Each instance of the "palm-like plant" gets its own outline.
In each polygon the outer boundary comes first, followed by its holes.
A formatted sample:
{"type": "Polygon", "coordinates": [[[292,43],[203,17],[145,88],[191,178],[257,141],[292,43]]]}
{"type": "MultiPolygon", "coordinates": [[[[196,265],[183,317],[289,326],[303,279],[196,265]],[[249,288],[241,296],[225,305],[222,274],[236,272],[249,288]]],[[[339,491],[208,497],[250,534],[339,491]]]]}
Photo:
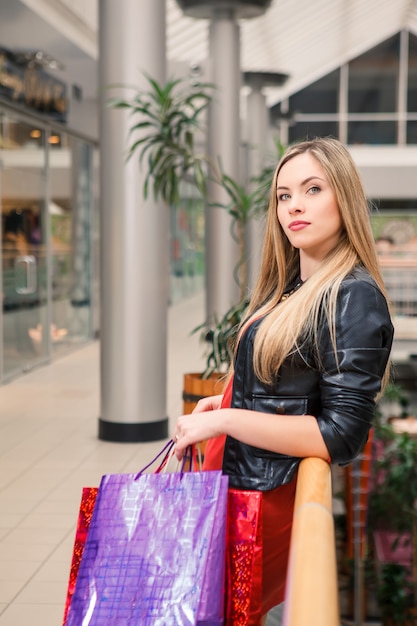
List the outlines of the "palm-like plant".
{"type": "Polygon", "coordinates": [[[239,255],[237,264],[233,270],[235,280],[240,290],[240,301],[244,300],[247,296],[246,292],[247,286],[247,269],[245,239],[245,233],[248,222],[254,215],[254,205],[258,192],[256,191],[250,192],[242,185],[223,172],[220,173],[220,184],[228,195],[229,201],[225,203],[210,203],[210,206],[224,208],[232,218],[230,229],[231,236],[238,246],[239,255]]]}
{"type": "Polygon", "coordinates": [[[215,313],[212,319],[203,323],[194,329],[192,333],[200,332],[200,340],[205,346],[206,368],[200,377],[207,380],[214,372],[226,373],[233,360],[234,348],[238,328],[244,316],[248,304],[248,300],[241,300],[237,305],[233,305],[220,319],[215,313]]]}
{"type": "Polygon", "coordinates": [[[143,192],[146,199],[151,184],[155,199],[161,197],[167,204],[177,204],[180,199],[179,189],[181,181],[190,176],[202,194],[205,195],[206,179],[204,168],[207,161],[206,155],[196,152],[195,134],[201,130],[201,117],[210,102],[210,84],[196,84],[183,87],[180,79],[168,81],[165,85],[159,85],[157,81],[148,76],[149,90],[137,91],[132,99],[111,98],[108,102],[109,107],[129,109],[134,122],[130,129],[131,142],[128,149],[128,159],[139,152],[139,161],[142,166],[147,157],[147,166],[143,192]]]}

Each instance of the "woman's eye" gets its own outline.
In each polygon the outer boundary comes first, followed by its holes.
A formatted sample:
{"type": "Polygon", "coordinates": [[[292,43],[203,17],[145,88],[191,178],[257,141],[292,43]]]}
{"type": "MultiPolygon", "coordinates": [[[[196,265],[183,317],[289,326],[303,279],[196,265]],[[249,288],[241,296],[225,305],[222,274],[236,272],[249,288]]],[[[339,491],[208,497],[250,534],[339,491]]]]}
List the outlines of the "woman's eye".
{"type": "Polygon", "coordinates": [[[320,192],[320,188],[317,186],[313,186],[309,188],[308,192],[312,194],[315,194],[320,192]]]}
{"type": "Polygon", "coordinates": [[[287,193],[283,193],[278,196],[278,200],[280,201],[284,201],[289,199],[290,197],[291,196],[287,193]]]}

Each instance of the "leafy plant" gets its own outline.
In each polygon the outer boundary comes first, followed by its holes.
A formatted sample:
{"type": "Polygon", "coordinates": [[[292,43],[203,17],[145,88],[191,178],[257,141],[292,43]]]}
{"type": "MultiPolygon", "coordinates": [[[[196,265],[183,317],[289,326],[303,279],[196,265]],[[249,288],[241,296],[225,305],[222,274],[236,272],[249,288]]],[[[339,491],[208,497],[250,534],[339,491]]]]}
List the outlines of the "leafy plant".
{"type": "Polygon", "coordinates": [[[244,316],[248,304],[248,300],[241,300],[238,304],[233,306],[220,318],[214,315],[212,323],[205,322],[196,328],[191,332],[200,332],[200,340],[206,347],[206,367],[202,375],[203,379],[209,378],[214,372],[226,372],[232,363],[234,347],[238,328],[244,316]]]}
{"type": "Polygon", "coordinates": [[[247,278],[247,266],[246,257],[245,234],[246,228],[249,220],[255,217],[255,199],[257,199],[259,192],[256,190],[252,192],[248,191],[245,186],[239,184],[229,176],[222,171],[220,177],[221,185],[226,192],[229,198],[229,202],[225,203],[210,203],[210,206],[214,206],[224,208],[232,218],[230,231],[233,239],[238,245],[239,252],[239,256],[237,264],[233,270],[234,278],[240,290],[240,303],[245,300],[248,279],[247,278]]]}
{"type": "Polygon", "coordinates": [[[206,110],[211,99],[210,90],[211,86],[207,84],[184,84],[180,79],[168,81],[165,85],[161,85],[155,80],[148,76],[149,90],[136,90],[133,99],[112,98],[108,102],[109,107],[129,109],[134,121],[130,129],[131,143],[128,150],[128,159],[139,151],[139,161],[142,166],[146,156],[147,164],[143,196],[147,197],[150,185],[152,186],[155,199],[160,197],[169,204],[177,204],[181,198],[179,190],[181,182],[190,176],[201,193],[205,196],[206,178],[204,168],[207,162],[207,155],[196,152],[195,134],[201,130],[201,114],[206,110]]]}
{"type": "Polygon", "coordinates": [[[390,382],[387,386],[384,392],[384,397],[387,401],[397,403],[401,408],[401,412],[400,417],[407,417],[408,415],[409,404],[410,404],[409,398],[402,386],[397,383],[390,382]]]}
{"type": "Polygon", "coordinates": [[[263,167],[260,173],[252,177],[247,185],[239,185],[229,177],[220,169],[221,183],[230,199],[229,203],[221,205],[226,209],[233,219],[231,227],[234,240],[239,244],[239,259],[234,271],[234,277],[240,289],[240,302],[243,303],[247,297],[248,284],[246,250],[246,227],[251,220],[261,218],[266,212],[268,208],[271,186],[275,169],[285,150],[283,144],[277,139],[274,151],[270,154],[267,164],[263,167]]]}
{"type": "Polygon", "coordinates": [[[372,527],[384,525],[400,533],[412,531],[413,520],[417,515],[416,505],[417,497],[417,440],[406,433],[397,434],[389,423],[385,424],[377,423],[375,433],[376,439],[382,449],[381,457],[374,461],[374,484],[370,494],[369,509],[369,516],[372,527]]]}
{"type": "Polygon", "coordinates": [[[413,605],[413,597],[408,574],[407,568],[399,563],[384,563],[381,568],[377,590],[377,598],[385,625],[391,620],[398,625],[407,625],[407,610],[413,605]]]}

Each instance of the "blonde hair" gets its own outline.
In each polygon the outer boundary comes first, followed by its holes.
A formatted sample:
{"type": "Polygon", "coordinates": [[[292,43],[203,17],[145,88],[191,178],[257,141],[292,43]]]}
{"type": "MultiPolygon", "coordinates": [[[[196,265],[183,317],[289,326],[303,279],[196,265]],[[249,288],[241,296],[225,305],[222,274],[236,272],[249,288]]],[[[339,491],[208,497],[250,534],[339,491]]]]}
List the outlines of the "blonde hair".
{"type": "MultiPolygon", "coordinates": [[[[312,340],[318,356],[318,332],[319,320],[323,314],[327,317],[333,346],[336,354],[335,311],[337,294],[342,281],[357,265],[363,265],[374,279],[383,294],[387,297],[379,267],[369,216],[369,207],[361,179],[350,153],[338,140],[331,138],[317,138],[296,144],[288,148],[277,165],[271,187],[260,273],[251,298],[245,323],[268,313],[262,322],[256,336],[254,348],[254,366],[257,376],[266,384],[272,383],[278,370],[287,356],[300,348],[300,342],[307,339],[312,340]],[[337,246],[328,254],[314,273],[302,287],[278,306],[284,292],[299,273],[299,251],[291,246],[277,218],[277,178],[283,166],[292,159],[303,153],[310,153],[320,164],[335,195],[343,224],[343,230],[337,246]]],[[[389,374],[387,366],[383,382],[385,386],[389,374]]]]}

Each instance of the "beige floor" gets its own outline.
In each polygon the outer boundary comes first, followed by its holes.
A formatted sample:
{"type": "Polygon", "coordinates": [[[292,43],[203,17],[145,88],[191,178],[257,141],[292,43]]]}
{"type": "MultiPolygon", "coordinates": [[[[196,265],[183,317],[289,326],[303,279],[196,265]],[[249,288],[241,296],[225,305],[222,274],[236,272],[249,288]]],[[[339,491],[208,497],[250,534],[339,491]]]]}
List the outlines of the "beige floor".
{"type": "MultiPolygon", "coordinates": [[[[61,358],[51,365],[38,369],[0,388],[0,626],[61,626],[63,614],[76,520],[82,486],[97,485],[104,473],[138,471],[161,447],[161,442],[142,444],[118,444],[99,441],[97,437],[97,421],[99,414],[99,342],[94,342],[70,355],[61,358]]],[[[168,384],[168,413],[172,421],[181,412],[182,376],[185,371],[201,370],[202,358],[197,336],[190,336],[190,331],[204,319],[203,296],[195,296],[169,308],[168,384]]]]}

